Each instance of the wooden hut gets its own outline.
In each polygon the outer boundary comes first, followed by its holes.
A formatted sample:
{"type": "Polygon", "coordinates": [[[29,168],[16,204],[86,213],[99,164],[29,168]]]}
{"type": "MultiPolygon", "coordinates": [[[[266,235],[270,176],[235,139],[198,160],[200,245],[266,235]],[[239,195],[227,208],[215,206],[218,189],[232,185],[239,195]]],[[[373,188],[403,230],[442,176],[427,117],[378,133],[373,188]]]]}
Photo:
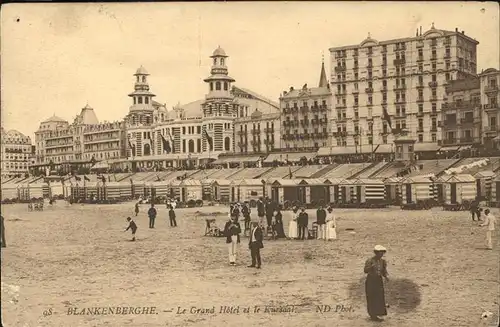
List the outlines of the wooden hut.
{"type": "Polygon", "coordinates": [[[169,195],[169,183],[165,181],[156,181],[150,183],[151,191],[151,195],[156,198],[156,197],[167,196],[169,195]]]}
{"type": "Polygon", "coordinates": [[[303,204],[307,203],[306,202],[306,197],[304,189],[305,188],[297,187],[300,180],[288,179],[276,179],[271,185],[271,200],[277,203],[282,204],[286,201],[293,202],[297,201],[303,204]]]}
{"type": "MultiPolygon", "coordinates": [[[[17,186],[11,191],[10,198],[7,196],[5,197],[11,199],[16,198],[22,201],[30,201],[34,198],[39,198],[43,197],[43,184],[31,184],[25,183],[27,184],[12,184],[17,186]],[[13,193],[15,189],[15,194],[13,193]]],[[[4,191],[4,185],[2,185],[2,194],[4,191]]],[[[4,184],[7,185],[9,184],[4,184]]]]}
{"type": "Polygon", "coordinates": [[[1,185],[1,199],[4,200],[8,199],[10,200],[19,198],[18,189],[18,184],[6,183],[1,185]]]}
{"type": "Polygon", "coordinates": [[[345,179],[340,179],[330,178],[325,180],[325,184],[329,184],[329,196],[330,194],[329,202],[332,203],[338,203],[342,202],[342,196],[341,187],[344,183],[345,185],[345,179]]]}
{"type": "Polygon", "coordinates": [[[264,196],[264,190],[265,186],[260,179],[245,179],[239,180],[234,182],[236,190],[236,200],[239,202],[246,202],[257,201],[259,198],[264,196]]]}
{"type": "Polygon", "coordinates": [[[346,181],[345,186],[349,187],[351,202],[359,203],[374,202],[380,202],[385,200],[385,186],[382,180],[374,179],[361,179],[359,178],[348,181],[346,181]]]}
{"type": "Polygon", "coordinates": [[[128,190],[128,195],[131,192],[129,183],[111,182],[106,182],[104,185],[103,189],[104,189],[102,193],[104,200],[113,200],[117,201],[126,198],[123,194],[125,190],[128,190]]]}
{"type": "Polygon", "coordinates": [[[317,205],[321,203],[323,206],[330,203],[330,186],[331,182],[329,180],[319,179],[302,179],[297,185],[299,188],[299,194],[305,194],[305,201],[302,203],[309,204],[313,204],[317,205]]]}
{"type": "Polygon", "coordinates": [[[212,185],[215,180],[214,179],[210,179],[206,178],[201,180],[202,188],[202,200],[212,201],[213,199],[212,185]]]}
{"type": "Polygon", "coordinates": [[[183,181],[176,179],[175,179],[168,181],[169,193],[170,198],[177,199],[180,201],[181,193],[181,182],[183,181]]]}
{"type": "Polygon", "coordinates": [[[182,180],[179,186],[180,186],[180,201],[186,203],[191,200],[195,201],[197,200],[201,200],[202,198],[202,184],[199,180],[189,179],[186,179],[182,180]]]}
{"type": "Polygon", "coordinates": [[[476,180],[477,197],[480,199],[487,199],[487,200],[491,199],[493,179],[495,178],[495,173],[492,171],[480,171],[473,175],[476,180]]]}
{"type": "Polygon", "coordinates": [[[434,186],[433,182],[430,177],[424,176],[415,176],[403,178],[400,182],[402,186],[402,203],[405,204],[417,203],[417,201],[420,201],[432,199],[434,196],[434,186]]]}
{"type": "Polygon", "coordinates": [[[392,203],[400,203],[402,200],[402,190],[401,181],[404,179],[401,177],[392,177],[384,180],[385,190],[386,200],[392,203]]]}
{"type": "Polygon", "coordinates": [[[142,181],[132,180],[131,184],[132,196],[133,198],[144,197],[145,195],[145,183],[142,181]]]}
{"type": "Polygon", "coordinates": [[[476,182],[475,178],[471,175],[467,174],[454,174],[450,175],[445,175],[439,178],[439,183],[442,185],[445,204],[460,204],[464,201],[471,201],[475,199],[477,193],[476,186],[476,182]]]}
{"type": "Polygon", "coordinates": [[[227,202],[233,201],[234,195],[232,191],[234,189],[232,188],[233,184],[232,181],[223,179],[217,179],[212,182],[212,198],[216,201],[224,203],[229,203],[227,202]]]}

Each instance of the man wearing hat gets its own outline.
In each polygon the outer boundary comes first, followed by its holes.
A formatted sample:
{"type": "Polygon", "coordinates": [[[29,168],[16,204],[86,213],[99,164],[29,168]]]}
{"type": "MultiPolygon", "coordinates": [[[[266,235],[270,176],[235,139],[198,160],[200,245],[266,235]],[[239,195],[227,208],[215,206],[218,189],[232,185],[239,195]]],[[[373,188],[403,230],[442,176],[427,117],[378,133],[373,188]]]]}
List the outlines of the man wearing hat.
{"type": "Polygon", "coordinates": [[[365,284],[365,288],[367,303],[367,311],[372,321],[383,321],[378,317],[387,315],[383,278],[388,282],[387,262],[382,258],[386,252],[386,248],[380,245],[375,245],[374,250],[375,256],[367,260],[365,264],[364,271],[367,275],[365,284]]]}
{"type": "Polygon", "coordinates": [[[487,248],[491,251],[493,247],[492,240],[492,235],[495,231],[496,217],[491,214],[489,209],[485,209],[485,220],[484,222],[485,223],[478,225],[482,227],[487,226],[486,238],[487,248]]]}

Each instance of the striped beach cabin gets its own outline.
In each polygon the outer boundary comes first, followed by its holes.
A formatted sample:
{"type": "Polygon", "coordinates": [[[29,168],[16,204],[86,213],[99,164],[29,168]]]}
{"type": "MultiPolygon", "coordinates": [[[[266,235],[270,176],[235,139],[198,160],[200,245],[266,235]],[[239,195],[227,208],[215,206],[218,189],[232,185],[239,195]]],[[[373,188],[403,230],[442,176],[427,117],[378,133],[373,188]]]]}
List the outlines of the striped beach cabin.
{"type": "Polygon", "coordinates": [[[228,203],[233,200],[233,187],[232,189],[233,184],[232,181],[224,179],[217,179],[213,181],[212,186],[212,196],[214,200],[220,202],[224,203],[228,203]]]}
{"type": "Polygon", "coordinates": [[[492,187],[493,179],[495,178],[495,174],[494,172],[490,170],[491,171],[481,171],[474,174],[474,178],[476,179],[477,197],[481,199],[483,198],[487,200],[491,199],[492,191],[492,187]]]}
{"type": "Polygon", "coordinates": [[[180,201],[183,202],[187,202],[191,200],[201,200],[203,191],[202,185],[201,181],[193,179],[185,179],[183,180],[182,180],[179,186],[180,186],[180,201]]]}
{"type": "Polygon", "coordinates": [[[402,188],[401,181],[405,178],[401,177],[391,177],[384,180],[386,200],[390,202],[399,203],[402,201],[402,188]]]}
{"type": "Polygon", "coordinates": [[[452,174],[450,175],[445,175],[440,177],[439,181],[442,185],[444,200],[444,204],[460,204],[464,201],[471,201],[475,199],[477,194],[476,186],[476,182],[475,178],[471,175],[467,174],[452,174]]]}
{"type": "Polygon", "coordinates": [[[495,203],[497,207],[500,207],[500,174],[496,176],[497,177],[493,180],[492,191],[492,201],[494,205],[495,203]]]}
{"type": "Polygon", "coordinates": [[[325,183],[329,185],[330,204],[331,203],[340,203],[342,202],[342,198],[341,185],[345,184],[345,180],[343,179],[330,178],[325,180],[325,183]]]}
{"type": "Polygon", "coordinates": [[[257,201],[259,198],[264,196],[264,185],[261,180],[257,179],[245,179],[239,180],[234,181],[234,186],[236,189],[236,200],[240,202],[246,202],[257,201]]]}
{"type": "Polygon", "coordinates": [[[169,197],[177,200],[180,201],[181,191],[181,186],[180,186],[182,181],[177,179],[173,179],[168,181],[169,193],[169,197]]]}
{"type": "Polygon", "coordinates": [[[351,193],[351,200],[352,200],[358,203],[374,202],[378,202],[385,201],[385,186],[382,180],[374,179],[369,179],[357,178],[359,179],[348,180],[351,193]]]}
{"type": "Polygon", "coordinates": [[[202,200],[211,201],[213,200],[213,196],[212,185],[215,180],[213,179],[205,178],[201,180],[202,188],[202,200]]]}
{"type": "Polygon", "coordinates": [[[159,197],[165,197],[169,196],[169,183],[166,181],[157,181],[153,182],[150,182],[149,184],[151,196],[154,198],[159,197]]]}
{"type": "Polygon", "coordinates": [[[433,182],[430,177],[424,176],[415,176],[403,178],[400,182],[402,186],[402,204],[408,204],[415,203],[418,201],[433,199],[434,195],[434,186],[433,182]]]}

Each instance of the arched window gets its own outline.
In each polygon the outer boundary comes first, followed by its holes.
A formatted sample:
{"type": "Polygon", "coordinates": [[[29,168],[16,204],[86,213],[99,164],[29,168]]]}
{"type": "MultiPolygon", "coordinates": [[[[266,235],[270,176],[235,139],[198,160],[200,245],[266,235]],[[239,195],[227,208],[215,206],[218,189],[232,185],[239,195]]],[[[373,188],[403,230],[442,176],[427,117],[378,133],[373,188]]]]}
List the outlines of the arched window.
{"type": "Polygon", "coordinates": [[[133,102],[134,106],[136,103],[136,99],[137,98],[133,97],[133,102]]]}
{"type": "Polygon", "coordinates": [[[145,104],[149,104],[149,98],[147,97],[145,97],[145,104]]]}
{"type": "Polygon", "coordinates": [[[136,76],[136,80],[138,84],[140,81],[140,77],[138,76],[136,76]]]}
{"type": "Polygon", "coordinates": [[[138,97],[138,104],[142,104],[142,97],[138,97]]]}
{"type": "Polygon", "coordinates": [[[213,82],[210,82],[210,91],[213,91],[213,82]]]}
{"type": "Polygon", "coordinates": [[[220,64],[223,65],[224,65],[224,58],[221,58],[220,60],[220,64]]]}
{"type": "Polygon", "coordinates": [[[221,90],[221,84],[218,80],[216,83],[216,90],[221,90]]]}
{"type": "Polygon", "coordinates": [[[213,64],[216,65],[217,65],[217,58],[214,58],[213,60],[213,64]]]}
{"type": "Polygon", "coordinates": [[[228,82],[224,82],[224,90],[227,91],[228,89],[228,82]]]}
{"type": "Polygon", "coordinates": [[[190,153],[194,153],[195,151],[195,147],[194,149],[195,145],[194,140],[190,139],[192,140],[189,140],[188,145],[188,152],[190,153]]]}
{"type": "Polygon", "coordinates": [[[147,156],[151,155],[151,149],[149,144],[144,144],[144,148],[143,155],[147,156]]]}
{"type": "Polygon", "coordinates": [[[230,151],[230,149],[231,141],[229,137],[226,137],[224,141],[224,145],[225,151],[230,151]]]}
{"type": "Polygon", "coordinates": [[[146,76],[142,76],[142,82],[145,83],[146,81],[146,76]]]}

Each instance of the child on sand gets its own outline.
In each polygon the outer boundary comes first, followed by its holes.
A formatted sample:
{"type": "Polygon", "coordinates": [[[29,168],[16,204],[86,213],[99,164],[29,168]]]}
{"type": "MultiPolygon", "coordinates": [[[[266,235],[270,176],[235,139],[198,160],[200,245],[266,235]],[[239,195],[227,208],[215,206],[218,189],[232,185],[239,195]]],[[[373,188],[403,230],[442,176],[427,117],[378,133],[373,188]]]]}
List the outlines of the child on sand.
{"type": "Polygon", "coordinates": [[[132,241],[135,241],[135,235],[137,230],[137,226],[133,220],[129,217],[127,217],[127,221],[129,222],[129,226],[125,229],[125,232],[129,230],[130,229],[132,233],[132,241]]]}

